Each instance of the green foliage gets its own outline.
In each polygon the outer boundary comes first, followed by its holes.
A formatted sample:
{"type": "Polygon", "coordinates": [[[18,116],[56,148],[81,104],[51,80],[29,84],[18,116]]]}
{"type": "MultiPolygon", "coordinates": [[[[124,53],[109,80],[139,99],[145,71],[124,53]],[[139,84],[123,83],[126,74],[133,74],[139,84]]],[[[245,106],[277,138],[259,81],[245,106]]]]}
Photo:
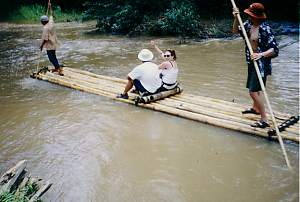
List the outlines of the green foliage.
{"type": "Polygon", "coordinates": [[[157,27],[161,30],[161,34],[166,35],[176,35],[185,36],[183,35],[192,36],[197,36],[199,32],[203,29],[200,24],[200,18],[197,14],[193,8],[192,4],[187,4],[181,3],[183,4],[178,5],[166,10],[164,14],[158,18],[157,22],[157,27]]]}
{"type": "MultiPolygon", "coordinates": [[[[6,192],[1,195],[0,196],[0,201],[3,202],[28,202],[29,200],[29,196],[30,196],[37,191],[37,185],[29,182],[29,183],[25,184],[27,185],[18,191],[20,192],[13,191],[15,192],[6,192]]],[[[41,201],[40,199],[37,201],[41,201]]]]}
{"type": "Polygon", "coordinates": [[[192,4],[186,0],[181,2],[177,1],[167,1],[165,0],[149,2],[148,1],[128,0],[121,1],[117,0],[111,1],[95,1],[85,4],[86,8],[87,8],[84,14],[84,19],[90,19],[93,15],[97,20],[97,26],[100,32],[122,34],[140,34],[163,35],[197,36],[199,32],[202,28],[199,22],[199,17],[195,11],[192,4]]]}
{"type": "MultiPolygon", "coordinates": [[[[34,22],[38,22],[41,16],[46,14],[46,10],[45,6],[42,6],[38,4],[33,4],[35,5],[26,6],[22,6],[17,10],[11,13],[9,17],[9,19],[15,22],[30,23],[34,22]]],[[[69,11],[66,13],[61,11],[60,7],[54,7],[54,11],[55,20],[59,22],[73,21],[77,21],[81,19],[81,14],[78,13],[74,11],[69,11]]]]}

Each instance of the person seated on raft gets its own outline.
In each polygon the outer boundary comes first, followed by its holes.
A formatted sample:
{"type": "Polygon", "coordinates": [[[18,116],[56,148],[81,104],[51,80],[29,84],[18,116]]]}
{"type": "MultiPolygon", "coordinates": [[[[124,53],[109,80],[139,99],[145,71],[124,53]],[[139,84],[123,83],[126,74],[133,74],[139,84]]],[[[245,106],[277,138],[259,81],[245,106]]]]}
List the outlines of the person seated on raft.
{"type": "Polygon", "coordinates": [[[164,62],[163,62],[158,66],[161,72],[160,75],[161,80],[162,78],[162,83],[163,83],[159,91],[163,91],[170,90],[174,88],[178,85],[177,80],[178,73],[178,69],[176,61],[176,55],[175,50],[167,49],[165,52],[161,51],[155,43],[156,42],[152,40],[150,43],[161,56],[163,58],[164,62]]]}
{"type": "Polygon", "coordinates": [[[128,99],[128,93],[133,86],[134,86],[136,91],[137,91],[142,95],[149,95],[157,92],[160,87],[161,87],[162,83],[162,82],[159,76],[160,72],[158,66],[150,61],[153,59],[153,54],[150,50],[146,49],[144,49],[139,52],[138,57],[138,59],[143,62],[142,63],[136,67],[129,73],[127,77],[128,81],[122,94],[118,94],[117,97],[118,98],[128,99]]]}

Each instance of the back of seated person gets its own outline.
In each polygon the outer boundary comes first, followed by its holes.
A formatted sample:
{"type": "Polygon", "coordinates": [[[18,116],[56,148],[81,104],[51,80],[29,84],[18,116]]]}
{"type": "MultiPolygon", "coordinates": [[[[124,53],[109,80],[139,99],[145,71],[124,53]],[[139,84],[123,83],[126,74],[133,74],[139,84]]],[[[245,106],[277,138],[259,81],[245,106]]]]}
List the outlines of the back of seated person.
{"type": "Polygon", "coordinates": [[[158,91],[158,90],[162,85],[162,81],[160,78],[160,71],[157,65],[151,61],[153,58],[153,54],[150,50],[146,49],[144,49],[140,51],[138,55],[138,59],[142,61],[142,64],[141,64],[137,66],[128,74],[127,79],[128,80],[123,93],[116,96],[120,98],[128,99],[128,92],[132,89],[133,85],[137,91],[141,94],[143,95],[147,95],[152,94],[158,91]]]}

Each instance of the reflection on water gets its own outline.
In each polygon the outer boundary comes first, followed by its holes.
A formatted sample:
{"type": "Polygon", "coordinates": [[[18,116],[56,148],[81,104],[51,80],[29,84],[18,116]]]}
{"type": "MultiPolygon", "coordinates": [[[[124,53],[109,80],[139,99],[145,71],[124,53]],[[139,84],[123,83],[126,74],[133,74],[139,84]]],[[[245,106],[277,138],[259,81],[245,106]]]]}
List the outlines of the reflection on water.
{"type": "MultiPolygon", "coordinates": [[[[43,199],[51,201],[299,201],[299,175],[298,168],[299,158],[298,146],[292,144],[286,145],[291,163],[295,169],[292,173],[286,169],[279,145],[262,139],[155,112],[116,102],[100,96],[96,96],[40,81],[28,78],[28,73],[35,69],[39,58],[38,49],[41,26],[18,26],[3,24],[0,27],[0,86],[1,90],[0,99],[1,108],[0,125],[0,173],[19,160],[24,158],[29,160],[29,168],[34,174],[55,183],[43,199]]],[[[157,39],[161,49],[170,47],[177,50],[180,73],[180,81],[186,92],[251,104],[245,87],[246,67],[244,59],[244,45],[241,39],[231,40],[213,40],[201,43],[193,43],[186,45],[177,45],[174,38],[157,39]]],[[[57,54],[60,60],[71,67],[83,69],[102,74],[124,78],[128,72],[139,63],[135,56],[141,48],[149,47],[150,38],[137,38],[131,39],[124,37],[87,35],[83,33],[91,27],[83,25],[67,24],[58,28],[58,34],[61,44],[57,54]]],[[[299,107],[298,54],[298,39],[294,37],[281,37],[280,44],[290,44],[281,49],[280,56],[273,61],[273,75],[268,81],[267,88],[273,108],[288,113],[297,114],[299,107]]],[[[45,53],[41,59],[42,66],[48,64],[45,53]]]]}

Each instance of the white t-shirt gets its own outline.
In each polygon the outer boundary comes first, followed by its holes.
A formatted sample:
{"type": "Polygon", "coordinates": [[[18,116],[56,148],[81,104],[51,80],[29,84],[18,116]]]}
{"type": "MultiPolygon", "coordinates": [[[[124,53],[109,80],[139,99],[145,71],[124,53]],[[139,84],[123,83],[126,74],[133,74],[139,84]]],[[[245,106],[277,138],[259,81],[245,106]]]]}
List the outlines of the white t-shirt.
{"type": "MultiPolygon", "coordinates": [[[[164,69],[162,71],[163,76],[162,78],[163,82],[167,84],[172,84],[176,85],[178,73],[178,68],[176,67],[170,67],[172,68],[164,69]]],[[[165,86],[167,85],[163,86],[168,89],[170,89],[174,87],[175,86],[165,86]]]]}
{"type": "Polygon", "coordinates": [[[173,65],[173,63],[169,62],[163,62],[166,64],[167,68],[161,70],[162,75],[163,75],[162,79],[163,83],[168,84],[175,84],[173,85],[163,85],[164,88],[169,89],[173,89],[177,84],[178,69],[177,66],[173,65]]]}
{"type": "Polygon", "coordinates": [[[151,62],[144,62],[143,64],[139,65],[132,70],[128,75],[132,80],[138,79],[146,90],[151,93],[153,93],[157,91],[157,89],[161,87],[162,83],[161,79],[159,77],[160,72],[158,66],[155,64],[151,62]]]}

